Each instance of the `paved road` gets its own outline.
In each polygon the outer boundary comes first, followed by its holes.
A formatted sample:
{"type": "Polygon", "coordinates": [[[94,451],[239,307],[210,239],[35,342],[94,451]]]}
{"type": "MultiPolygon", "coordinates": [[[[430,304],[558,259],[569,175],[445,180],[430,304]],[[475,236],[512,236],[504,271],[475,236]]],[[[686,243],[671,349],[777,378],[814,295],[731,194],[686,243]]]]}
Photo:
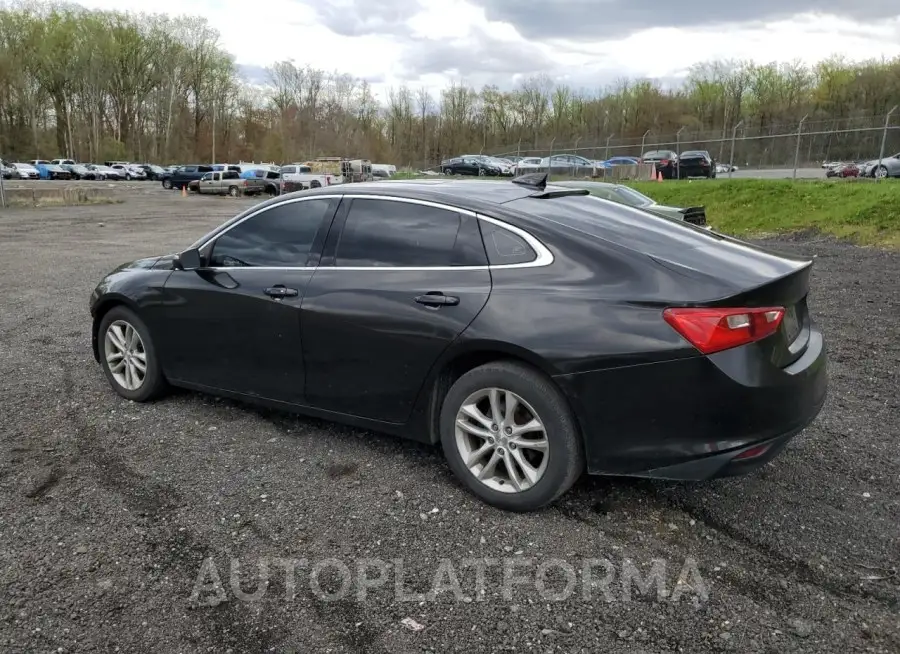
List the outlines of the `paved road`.
{"type": "Polygon", "coordinates": [[[148,190],[122,205],[0,211],[0,395],[3,411],[0,432],[0,650],[7,652],[423,652],[896,652],[900,649],[898,555],[900,551],[900,479],[896,437],[900,351],[890,310],[900,304],[900,254],[817,239],[773,242],[782,249],[817,256],[810,306],[830,339],[832,388],[819,419],[774,462],[752,477],[692,485],[586,478],[555,506],[534,515],[510,515],[480,504],[454,481],[436,448],[185,392],[145,406],[126,402],[112,392],[90,354],[87,298],[96,281],[116,264],[141,256],[176,250],[253,201],[243,199],[190,197],[148,190]],[[446,592],[416,597],[442,585],[446,592]]]}

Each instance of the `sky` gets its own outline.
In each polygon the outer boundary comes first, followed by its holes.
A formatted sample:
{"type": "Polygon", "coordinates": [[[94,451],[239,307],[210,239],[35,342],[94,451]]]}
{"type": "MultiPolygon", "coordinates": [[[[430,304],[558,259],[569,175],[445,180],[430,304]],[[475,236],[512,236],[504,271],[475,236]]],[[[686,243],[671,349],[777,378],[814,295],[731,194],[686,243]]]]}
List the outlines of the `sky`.
{"type": "MultiPolygon", "coordinates": [[[[404,84],[437,92],[455,80],[479,87],[487,83],[510,89],[526,78],[542,73],[578,88],[598,89],[620,78],[655,78],[672,84],[685,75],[691,64],[714,59],[754,60],[758,63],[797,61],[815,63],[835,54],[854,60],[900,56],[900,0],[841,0],[829,3],[818,0],[680,0],[674,3],[657,0],[267,0],[257,6],[244,0],[157,0],[143,5],[145,12],[201,15],[221,34],[221,45],[234,55],[248,82],[265,83],[267,65],[284,60],[366,79],[382,99],[389,88],[404,84]]],[[[74,0],[91,9],[121,10],[129,5],[118,0],[74,0]]]]}

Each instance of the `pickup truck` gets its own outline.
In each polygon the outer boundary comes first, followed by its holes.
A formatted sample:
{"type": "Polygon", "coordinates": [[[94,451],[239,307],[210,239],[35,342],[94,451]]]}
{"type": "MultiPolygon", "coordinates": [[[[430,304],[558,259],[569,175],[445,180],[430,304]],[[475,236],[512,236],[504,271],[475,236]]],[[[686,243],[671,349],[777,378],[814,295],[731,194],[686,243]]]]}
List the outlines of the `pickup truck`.
{"type": "Polygon", "coordinates": [[[177,168],[173,171],[162,176],[161,180],[163,188],[168,189],[180,190],[189,186],[189,182],[197,181],[207,173],[213,172],[212,166],[206,165],[185,165],[177,168]]]}
{"type": "Polygon", "coordinates": [[[228,195],[235,197],[242,195],[258,195],[264,192],[266,188],[265,180],[253,178],[249,179],[241,177],[239,172],[232,170],[205,173],[198,181],[191,181],[188,186],[189,190],[202,194],[211,194],[228,195]]]}

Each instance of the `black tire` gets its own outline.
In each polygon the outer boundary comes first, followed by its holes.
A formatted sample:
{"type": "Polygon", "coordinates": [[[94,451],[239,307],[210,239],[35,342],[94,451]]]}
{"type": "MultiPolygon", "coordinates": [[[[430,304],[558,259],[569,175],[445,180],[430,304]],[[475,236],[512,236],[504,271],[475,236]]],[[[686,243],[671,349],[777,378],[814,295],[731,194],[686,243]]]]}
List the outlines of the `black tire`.
{"type": "Polygon", "coordinates": [[[126,306],[116,306],[104,315],[98,329],[98,348],[100,355],[101,366],[112,388],[121,396],[129,400],[137,402],[146,402],[159,396],[167,389],[167,383],[162,372],[152,339],[149,330],[137,314],[126,306]],[[136,390],[130,390],[119,383],[112,373],[105,351],[105,338],[110,325],[118,321],[122,321],[132,326],[137,332],[141,339],[146,360],[146,371],[143,382],[136,390]]]}
{"type": "Polygon", "coordinates": [[[512,361],[496,361],[478,367],[461,376],[450,388],[443,401],[439,423],[441,444],[451,470],[466,487],[487,503],[501,509],[517,512],[534,511],[549,504],[568,491],[584,471],[585,461],[583,446],[575,419],[562,393],[548,377],[531,367],[512,361]],[[456,444],[456,420],[459,409],[470,395],[485,388],[501,388],[513,392],[533,407],[545,427],[549,447],[547,465],[542,477],[530,488],[521,492],[507,493],[492,489],[477,479],[464,463],[456,444]]]}
{"type": "Polygon", "coordinates": [[[450,168],[445,168],[443,172],[445,175],[449,176],[453,174],[453,170],[450,168]]]}
{"type": "Polygon", "coordinates": [[[228,192],[229,196],[233,197],[237,197],[240,195],[240,191],[237,186],[230,186],[228,190],[228,192]]]}
{"type": "Polygon", "coordinates": [[[166,178],[162,180],[162,187],[167,190],[171,190],[173,186],[170,178],[166,178]]]}
{"type": "Polygon", "coordinates": [[[310,188],[321,188],[321,183],[317,180],[312,180],[310,183],[310,188]]]}

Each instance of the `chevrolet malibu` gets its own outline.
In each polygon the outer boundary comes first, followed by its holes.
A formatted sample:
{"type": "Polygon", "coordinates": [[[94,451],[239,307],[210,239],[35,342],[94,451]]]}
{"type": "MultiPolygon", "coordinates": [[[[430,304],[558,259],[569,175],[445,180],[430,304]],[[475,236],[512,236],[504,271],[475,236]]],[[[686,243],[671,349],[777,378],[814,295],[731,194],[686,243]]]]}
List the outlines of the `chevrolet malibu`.
{"type": "Polygon", "coordinates": [[[533,511],[559,498],[583,473],[693,480],[750,472],[767,462],[816,417],[826,397],[826,354],[823,337],[807,309],[811,261],[770,252],[722,235],[591,196],[585,190],[548,185],[543,173],[504,182],[441,180],[368,183],[316,189],[280,196],[247,210],[175,254],[145,258],[119,267],[102,280],[91,297],[93,352],[114,391],[138,403],[160,396],[169,384],[439,444],[458,480],[485,501],[504,510],[533,511]]]}

